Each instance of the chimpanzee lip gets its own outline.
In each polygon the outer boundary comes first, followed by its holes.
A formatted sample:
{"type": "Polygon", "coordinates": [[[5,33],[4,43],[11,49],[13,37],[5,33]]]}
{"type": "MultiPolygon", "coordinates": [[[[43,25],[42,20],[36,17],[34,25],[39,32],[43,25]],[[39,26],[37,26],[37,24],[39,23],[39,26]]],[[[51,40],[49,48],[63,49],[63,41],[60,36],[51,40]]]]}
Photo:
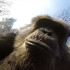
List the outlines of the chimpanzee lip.
{"type": "Polygon", "coordinates": [[[54,54],[52,47],[51,49],[49,46],[42,42],[38,40],[37,41],[33,39],[26,39],[25,43],[26,41],[26,45],[27,44],[30,46],[35,46],[33,47],[39,48],[44,51],[44,52],[49,53],[49,54],[54,56],[55,52],[54,54]]]}

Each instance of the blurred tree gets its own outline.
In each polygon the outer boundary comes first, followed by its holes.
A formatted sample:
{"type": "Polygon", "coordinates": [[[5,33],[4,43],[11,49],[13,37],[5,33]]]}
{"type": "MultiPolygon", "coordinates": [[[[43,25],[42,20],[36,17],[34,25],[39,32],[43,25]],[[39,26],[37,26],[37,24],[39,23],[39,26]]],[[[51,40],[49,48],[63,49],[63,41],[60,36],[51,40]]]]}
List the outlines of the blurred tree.
{"type": "Polygon", "coordinates": [[[64,20],[68,23],[70,23],[70,7],[66,9],[65,9],[57,14],[56,17],[56,18],[64,20]]]}
{"type": "Polygon", "coordinates": [[[4,0],[0,0],[0,16],[6,15],[10,13],[9,11],[9,7],[11,4],[11,2],[4,0]]]}
{"type": "Polygon", "coordinates": [[[12,18],[6,18],[5,14],[6,15],[8,15],[10,13],[9,9],[11,5],[12,2],[8,0],[0,0],[0,15],[3,19],[4,20],[0,21],[0,33],[4,32],[11,31],[11,29],[13,25],[13,24],[16,20],[12,18]],[[2,17],[5,16],[4,18],[2,17]]]}
{"type": "Polygon", "coordinates": [[[13,24],[16,20],[17,19],[9,18],[5,18],[1,21],[0,22],[0,32],[11,31],[13,24]]]}

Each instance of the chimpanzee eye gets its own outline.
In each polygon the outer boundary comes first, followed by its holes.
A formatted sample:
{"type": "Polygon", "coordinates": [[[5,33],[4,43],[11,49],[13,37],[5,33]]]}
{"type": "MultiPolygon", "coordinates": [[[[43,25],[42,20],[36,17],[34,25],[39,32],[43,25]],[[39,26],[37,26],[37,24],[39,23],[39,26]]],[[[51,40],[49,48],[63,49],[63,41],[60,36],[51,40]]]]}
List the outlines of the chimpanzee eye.
{"type": "Polygon", "coordinates": [[[44,34],[48,33],[47,29],[42,28],[40,29],[44,34]]]}

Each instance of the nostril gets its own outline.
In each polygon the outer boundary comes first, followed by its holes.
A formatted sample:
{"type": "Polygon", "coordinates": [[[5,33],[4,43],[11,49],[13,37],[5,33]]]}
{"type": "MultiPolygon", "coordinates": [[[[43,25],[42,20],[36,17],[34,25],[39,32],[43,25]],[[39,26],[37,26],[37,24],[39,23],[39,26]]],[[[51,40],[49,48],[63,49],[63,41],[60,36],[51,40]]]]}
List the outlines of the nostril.
{"type": "Polygon", "coordinates": [[[48,32],[47,34],[48,36],[52,36],[52,32],[48,32]]]}

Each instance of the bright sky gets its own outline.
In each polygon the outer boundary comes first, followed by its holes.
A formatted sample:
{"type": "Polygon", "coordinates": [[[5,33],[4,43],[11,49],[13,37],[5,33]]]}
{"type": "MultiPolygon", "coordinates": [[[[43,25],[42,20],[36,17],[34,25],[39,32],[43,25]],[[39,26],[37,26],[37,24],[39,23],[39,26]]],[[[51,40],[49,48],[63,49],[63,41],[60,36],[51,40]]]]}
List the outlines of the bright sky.
{"type": "MultiPolygon", "coordinates": [[[[52,2],[49,0],[12,0],[14,4],[12,6],[11,10],[12,16],[14,16],[17,20],[18,21],[14,24],[13,28],[18,28],[25,25],[26,24],[30,23],[32,17],[39,15],[45,14],[45,11],[46,9],[51,9],[51,7],[54,7],[50,4],[48,4],[52,2]]],[[[46,12],[50,12],[48,10],[46,12]]]]}
{"type": "Polygon", "coordinates": [[[69,7],[70,5],[70,0],[10,0],[14,3],[11,5],[10,12],[11,10],[11,16],[17,19],[17,20],[14,25],[13,28],[18,28],[22,27],[26,24],[29,24],[32,18],[39,15],[43,15],[48,14],[52,16],[53,15],[58,13],[58,11],[63,10],[65,8],[69,7]]]}

